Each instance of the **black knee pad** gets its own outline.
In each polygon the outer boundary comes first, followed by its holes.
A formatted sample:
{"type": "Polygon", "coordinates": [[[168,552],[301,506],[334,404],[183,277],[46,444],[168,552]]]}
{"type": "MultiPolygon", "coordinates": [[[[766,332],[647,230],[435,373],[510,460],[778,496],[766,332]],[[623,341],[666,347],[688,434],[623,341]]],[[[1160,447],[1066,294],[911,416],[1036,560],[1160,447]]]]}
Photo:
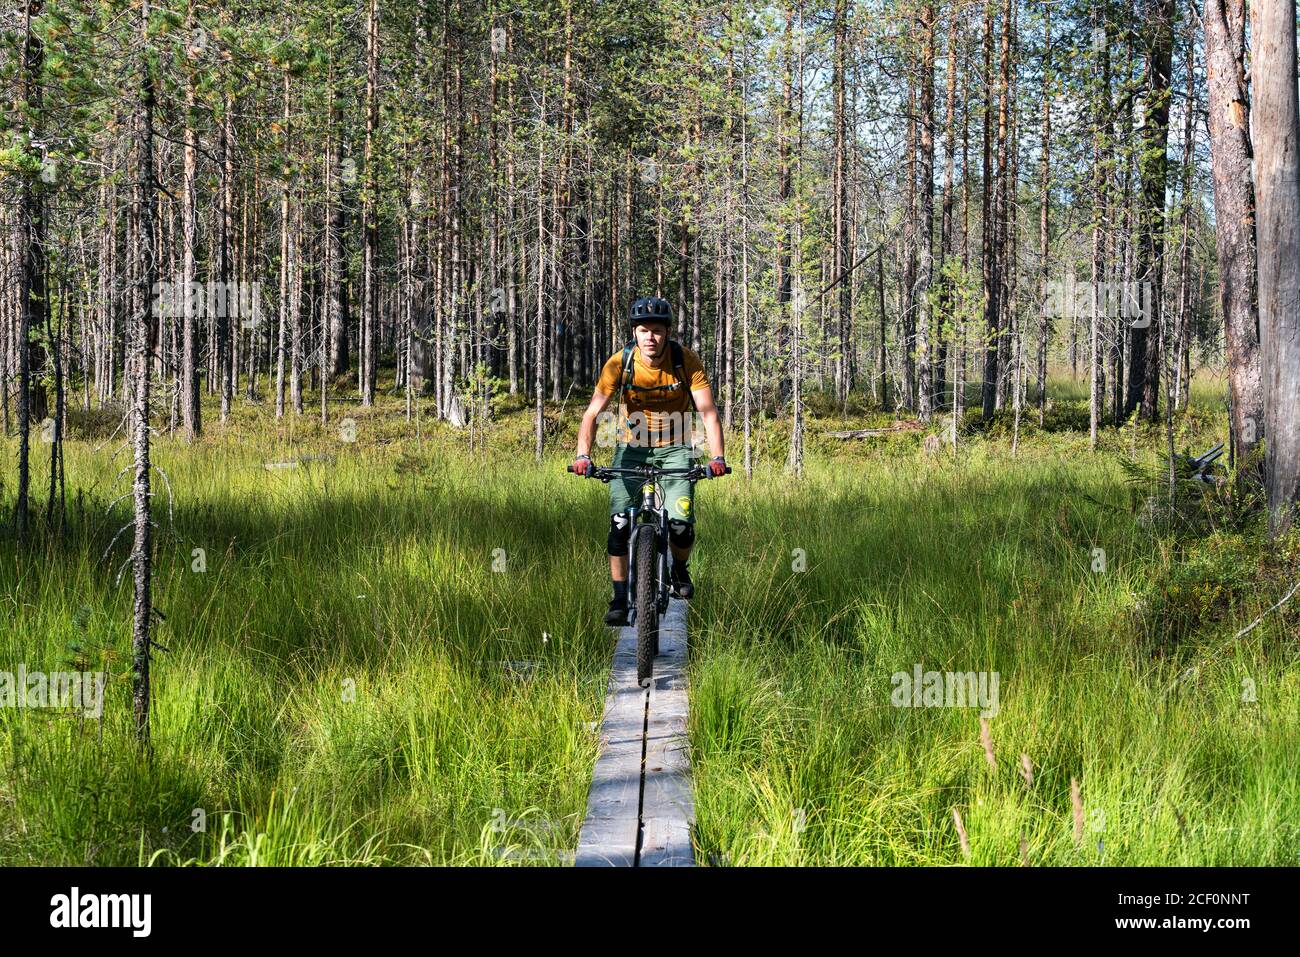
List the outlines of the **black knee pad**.
{"type": "Polygon", "coordinates": [[[607,542],[607,553],[611,556],[622,556],[628,554],[629,543],[631,532],[631,525],[627,514],[621,513],[610,517],[610,529],[607,542]]]}
{"type": "Polygon", "coordinates": [[[683,549],[691,547],[695,539],[694,524],[672,518],[669,522],[669,536],[671,544],[683,549]]]}

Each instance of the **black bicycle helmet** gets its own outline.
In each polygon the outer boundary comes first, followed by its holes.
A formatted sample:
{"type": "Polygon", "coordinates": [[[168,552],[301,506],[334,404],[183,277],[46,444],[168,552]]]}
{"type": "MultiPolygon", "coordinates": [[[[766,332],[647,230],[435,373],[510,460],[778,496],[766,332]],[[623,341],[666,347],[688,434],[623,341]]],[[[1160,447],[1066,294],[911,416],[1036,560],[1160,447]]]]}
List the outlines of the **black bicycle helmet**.
{"type": "Polygon", "coordinates": [[[629,321],[633,327],[648,322],[661,323],[671,328],[673,316],[670,304],[662,298],[651,296],[638,298],[629,308],[629,321]]]}

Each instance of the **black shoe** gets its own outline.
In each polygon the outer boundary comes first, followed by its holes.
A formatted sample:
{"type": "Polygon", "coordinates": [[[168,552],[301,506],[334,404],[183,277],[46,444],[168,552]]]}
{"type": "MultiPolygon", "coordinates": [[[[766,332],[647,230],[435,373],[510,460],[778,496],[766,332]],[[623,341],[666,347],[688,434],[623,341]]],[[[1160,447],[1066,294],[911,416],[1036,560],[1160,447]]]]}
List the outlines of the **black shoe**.
{"type": "Polygon", "coordinates": [[[616,599],[611,599],[608,610],[605,615],[604,620],[607,625],[611,626],[620,627],[628,625],[628,620],[629,608],[626,602],[621,603],[616,599]]]}
{"type": "Polygon", "coordinates": [[[685,563],[672,562],[670,575],[672,584],[672,590],[676,597],[683,599],[692,599],[694,589],[685,563]]]}

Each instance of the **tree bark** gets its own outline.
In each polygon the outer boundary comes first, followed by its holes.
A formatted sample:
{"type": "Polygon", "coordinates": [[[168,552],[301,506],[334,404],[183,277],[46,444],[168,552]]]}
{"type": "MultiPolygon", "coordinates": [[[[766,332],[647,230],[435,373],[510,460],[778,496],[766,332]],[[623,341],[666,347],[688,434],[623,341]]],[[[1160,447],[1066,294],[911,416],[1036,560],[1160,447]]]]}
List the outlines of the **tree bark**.
{"type": "Polygon", "coordinates": [[[142,0],[140,10],[140,97],[137,133],[137,216],[139,220],[139,297],[132,337],[132,366],[133,396],[132,411],[134,535],[132,555],[134,591],[133,614],[133,711],[136,739],[144,748],[150,744],[152,594],[151,590],[152,537],[150,475],[150,377],[149,350],[151,338],[153,291],[157,269],[154,240],[154,208],[156,188],[154,183],[153,152],[155,90],[149,53],[150,0],[142,0]]]}
{"type": "Polygon", "coordinates": [[[934,146],[934,33],[936,12],[933,0],[927,0],[922,10],[922,46],[919,115],[919,180],[920,216],[919,269],[917,295],[918,304],[916,330],[917,378],[917,412],[922,423],[930,421],[934,403],[931,358],[931,286],[933,279],[934,190],[933,186],[934,146]]]}
{"type": "Polygon", "coordinates": [[[1300,493],[1300,152],[1300,120],[1296,80],[1297,57],[1295,5],[1288,0],[1258,0],[1252,11],[1253,58],[1251,72],[1256,101],[1252,113],[1258,211],[1258,249],[1259,317],[1264,399],[1264,433],[1267,439],[1265,478],[1272,536],[1282,535],[1292,526],[1300,493]]]}
{"type": "Polygon", "coordinates": [[[281,218],[279,300],[276,351],[275,401],[275,415],[277,419],[284,417],[284,388],[287,330],[293,270],[292,259],[292,214],[290,194],[291,186],[288,157],[290,150],[290,77],[287,69],[282,77],[283,91],[283,131],[286,167],[282,172],[280,183],[281,195],[280,212],[281,218]]]}
{"type": "Polygon", "coordinates": [[[1049,244],[1051,125],[1052,86],[1053,82],[1052,63],[1051,2],[1043,2],[1045,40],[1042,70],[1042,109],[1040,175],[1040,214],[1039,231],[1040,287],[1039,330],[1036,369],[1038,422],[1041,427],[1044,423],[1048,366],[1048,345],[1053,330],[1048,306],[1049,244]]]}
{"type": "Polygon", "coordinates": [[[983,39],[983,68],[985,91],[983,118],[981,197],[982,201],[981,262],[985,335],[982,389],[982,415],[987,421],[995,412],[998,368],[999,302],[999,283],[996,264],[998,235],[996,205],[993,198],[994,188],[992,173],[992,116],[996,97],[993,78],[993,58],[994,0],[986,0],[983,39]]]}
{"type": "Polygon", "coordinates": [[[377,378],[378,308],[378,223],[377,219],[378,165],[375,142],[379,123],[378,96],[379,17],[377,0],[367,0],[367,61],[365,151],[364,156],[367,186],[364,201],[363,304],[360,365],[361,381],[361,403],[364,408],[373,405],[377,378]]]}
{"type": "Polygon", "coordinates": [[[1256,237],[1250,129],[1250,94],[1245,73],[1245,0],[1206,0],[1203,14],[1208,84],[1208,111],[1216,225],[1215,234],[1221,308],[1224,317],[1230,401],[1230,428],[1233,459],[1248,459],[1263,436],[1264,415],[1258,319],[1255,302],[1256,237]]]}
{"type": "MultiPolygon", "coordinates": [[[[198,368],[198,317],[196,313],[196,297],[189,295],[196,278],[196,259],[198,235],[197,208],[197,160],[198,138],[195,126],[197,119],[197,99],[195,70],[192,64],[186,70],[186,90],[182,198],[182,293],[184,305],[182,333],[182,354],[180,382],[182,425],[185,436],[192,441],[201,434],[202,428],[198,368]]],[[[191,3],[187,25],[192,35],[196,24],[191,3]]],[[[197,59],[198,50],[187,50],[191,60],[197,59]]]]}
{"type": "Polygon", "coordinates": [[[1137,279],[1142,285],[1140,300],[1144,306],[1140,320],[1132,326],[1126,415],[1137,409],[1141,417],[1154,422],[1158,413],[1164,260],[1163,236],[1167,165],[1166,154],[1170,107],[1169,99],[1173,42],[1173,0],[1147,0],[1147,36],[1144,113],[1140,136],[1143,147],[1139,161],[1142,194],[1137,279]],[[1145,309],[1148,288],[1150,306],[1145,309]]]}
{"type": "MultiPolygon", "coordinates": [[[[17,298],[19,318],[16,333],[17,370],[19,387],[17,411],[19,438],[17,496],[15,506],[15,534],[21,540],[30,532],[30,439],[32,423],[44,419],[46,402],[44,388],[36,377],[43,363],[43,349],[31,342],[33,332],[44,327],[47,308],[45,230],[45,204],[41,189],[29,176],[24,176],[20,190],[17,234],[18,293],[17,298]]],[[[33,127],[23,140],[29,146],[32,132],[38,139],[42,134],[42,75],[44,59],[44,45],[30,22],[44,10],[42,0],[28,0],[24,10],[24,37],[20,95],[27,114],[23,119],[33,127]]]]}

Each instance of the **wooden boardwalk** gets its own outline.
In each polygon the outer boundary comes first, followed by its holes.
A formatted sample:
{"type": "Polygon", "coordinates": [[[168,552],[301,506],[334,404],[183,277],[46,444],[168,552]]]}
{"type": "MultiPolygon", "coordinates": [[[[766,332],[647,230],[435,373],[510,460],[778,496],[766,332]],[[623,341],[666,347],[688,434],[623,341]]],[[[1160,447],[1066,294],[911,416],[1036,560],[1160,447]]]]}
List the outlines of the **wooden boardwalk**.
{"type": "Polygon", "coordinates": [[[660,624],[660,655],[655,658],[652,687],[639,688],[636,678],[636,636],[633,627],[621,628],[614,656],[600,732],[602,747],[593,775],[586,812],[575,857],[575,866],[694,866],[691,834],[694,812],[687,745],[686,602],[673,598],[660,624]]]}

